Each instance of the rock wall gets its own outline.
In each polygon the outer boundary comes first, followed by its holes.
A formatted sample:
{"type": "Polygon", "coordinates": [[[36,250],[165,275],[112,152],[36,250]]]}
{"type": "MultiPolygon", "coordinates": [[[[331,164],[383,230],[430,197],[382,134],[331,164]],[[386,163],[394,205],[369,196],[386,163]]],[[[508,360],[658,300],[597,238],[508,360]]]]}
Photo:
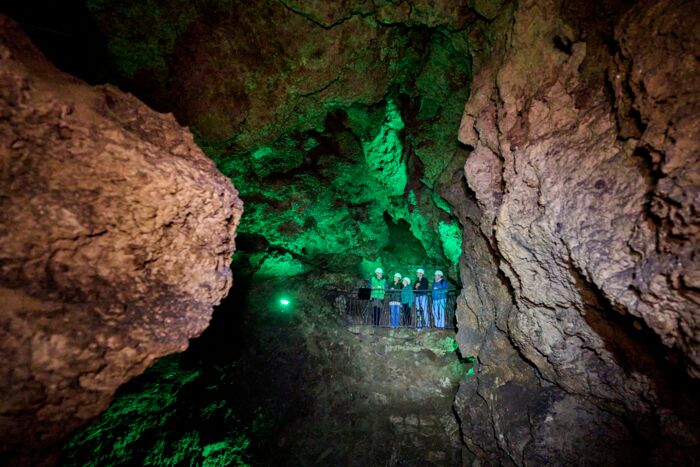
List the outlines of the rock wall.
{"type": "MultiPolygon", "coordinates": [[[[240,269],[260,270],[260,275],[296,276],[314,268],[367,276],[379,265],[405,271],[418,266],[443,270],[452,281],[457,279],[457,260],[460,229],[443,200],[432,190],[453,158],[464,158],[455,137],[471,80],[470,33],[485,22],[462,1],[369,2],[361,0],[343,2],[255,0],[245,1],[172,0],[168,9],[158,8],[157,1],[129,2],[106,0],[86,2],[108,44],[113,73],[110,77],[156,108],[171,110],[179,121],[192,126],[203,148],[226,176],[230,177],[246,203],[246,213],[238,229],[240,269]],[[413,241],[399,253],[391,250],[406,237],[413,241]]],[[[450,170],[461,170],[461,162],[450,170]]]]}
{"type": "Polygon", "coordinates": [[[698,56],[700,31],[691,3],[669,0],[637,2],[599,2],[594,5],[552,1],[520,1],[513,15],[505,9],[493,22],[494,43],[490,55],[479,58],[472,91],[463,116],[459,139],[473,149],[465,164],[467,202],[461,208],[465,242],[461,268],[464,293],[458,312],[460,350],[465,355],[477,355],[481,366],[475,379],[463,382],[455,403],[467,447],[483,461],[508,464],[691,464],[699,452],[700,436],[697,398],[700,357],[698,238],[700,93],[698,56]]]}
{"type": "Polygon", "coordinates": [[[12,21],[0,16],[0,200],[0,294],[3,303],[0,333],[0,355],[5,363],[0,370],[0,460],[20,465],[52,462],[50,451],[59,440],[106,408],[118,386],[144,370],[156,357],[187,348],[189,338],[200,334],[207,325],[213,308],[231,287],[230,257],[234,249],[234,234],[243,208],[236,191],[194,143],[191,133],[178,125],[172,116],[155,113],[134,98],[111,86],[91,87],[54,69],[40,54],[12,21]]]}

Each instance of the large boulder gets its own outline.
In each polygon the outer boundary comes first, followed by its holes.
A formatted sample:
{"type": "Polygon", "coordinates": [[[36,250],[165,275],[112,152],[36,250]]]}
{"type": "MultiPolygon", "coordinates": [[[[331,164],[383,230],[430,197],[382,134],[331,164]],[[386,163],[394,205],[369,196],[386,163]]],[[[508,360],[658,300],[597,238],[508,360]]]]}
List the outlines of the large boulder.
{"type": "Polygon", "coordinates": [[[461,270],[466,292],[458,314],[461,353],[479,356],[480,372],[462,385],[456,404],[467,446],[483,460],[522,464],[562,463],[692,463],[700,445],[697,392],[700,369],[700,314],[698,304],[698,261],[700,196],[700,111],[699,63],[696,56],[700,34],[691,3],[669,0],[640,2],[628,11],[626,2],[601,2],[596,8],[553,0],[519,2],[513,19],[494,21],[496,46],[476,75],[460,133],[460,140],[473,148],[464,169],[476,209],[467,223],[465,258],[461,270]]]}
{"type": "Polygon", "coordinates": [[[191,133],[179,125],[171,115],[155,113],[135,98],[111,86],[91,87],[60,72],[47,62],[11,20],[0,16],[0,295],[1,299],[0,356],[4,362],[0,370],[0,458],[5,462],[35,464],[38,458],[51,463],[50,451],[63,437],[105,409],[117,388],[162,355],[186,349],[188,339],[201,333],[208,324],[213,307],[227,294],[232,282],[229,266],[242,205],[232,185],[194,143],[191,133]]]}

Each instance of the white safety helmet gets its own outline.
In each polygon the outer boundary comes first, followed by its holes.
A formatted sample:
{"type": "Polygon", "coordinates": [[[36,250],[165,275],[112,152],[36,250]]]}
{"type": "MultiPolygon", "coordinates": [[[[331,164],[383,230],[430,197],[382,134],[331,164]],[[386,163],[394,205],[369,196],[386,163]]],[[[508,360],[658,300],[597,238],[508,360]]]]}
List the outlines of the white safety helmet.
{"type": "Polygon", "coordinates": [[[402,276],[401,274],[397,272],[397,273],[394,274],[394,278],[398,277],[401,278],[402,276]]]}
{"type": "Polygon", "coordinates": [[[375,274],[379,273],[383,274],[383,272],[382,268],[376,268],[374,272],[375,272],[375,274]]]}
{"type": "Polygon", "coordinates": [[[405,286],[410,285],[411,281],[410,278],[406,277],[403,277],[402,282],[405,286]]]}
{"type": "Polygon", "coordinates": [[[424,270],[421,268],[420,268],[415,272],[419,273],[424,274],[424,270]]]}
{"type": "Polygon", "coordinates": [[[442,271],[438,270],[436,270],[435,273],[436,276],[444,277],[444,275],[442,271]]]}

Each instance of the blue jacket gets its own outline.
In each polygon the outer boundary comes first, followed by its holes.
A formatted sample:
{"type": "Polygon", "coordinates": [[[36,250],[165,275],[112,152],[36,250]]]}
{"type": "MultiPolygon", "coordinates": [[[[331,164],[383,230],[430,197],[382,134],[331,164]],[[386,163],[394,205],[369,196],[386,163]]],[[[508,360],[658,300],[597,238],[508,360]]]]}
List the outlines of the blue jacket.
{"type": "Polygon", "coordinates": [[[446,280],[442,279],[433,283],[432,296],[433,300],[445,299],[447,296],[447,291],[449,286],[446,280]]]}
{"type": "Polygon", "coordinates": [[[402,304],[412,304],[414,299],[414,295],[412,287],[410,285],[401,289],[401,300],[402,304]]]}

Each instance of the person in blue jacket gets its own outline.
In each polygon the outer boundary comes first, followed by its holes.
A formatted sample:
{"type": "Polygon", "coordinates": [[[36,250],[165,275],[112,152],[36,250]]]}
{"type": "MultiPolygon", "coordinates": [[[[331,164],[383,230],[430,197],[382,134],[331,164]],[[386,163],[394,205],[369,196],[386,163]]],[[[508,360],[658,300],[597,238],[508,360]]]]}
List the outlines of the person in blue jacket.
{"type": "Polygon", "coordinates": [[[445,328],[445,312],[448,284],[444,277],[443,271],[438,270],[435,272],[432,290],[432,313],[435,325],[438,328],[445,328]]]}
{"type": "Polygon", "coordinates": [[[403,326],[411,326],[411,310],[414,299],[413,289],[410,287],[411,281],[407,276],[402,279],[403,288],[401,290],[401,300],[403,311],[403,326]]]}

